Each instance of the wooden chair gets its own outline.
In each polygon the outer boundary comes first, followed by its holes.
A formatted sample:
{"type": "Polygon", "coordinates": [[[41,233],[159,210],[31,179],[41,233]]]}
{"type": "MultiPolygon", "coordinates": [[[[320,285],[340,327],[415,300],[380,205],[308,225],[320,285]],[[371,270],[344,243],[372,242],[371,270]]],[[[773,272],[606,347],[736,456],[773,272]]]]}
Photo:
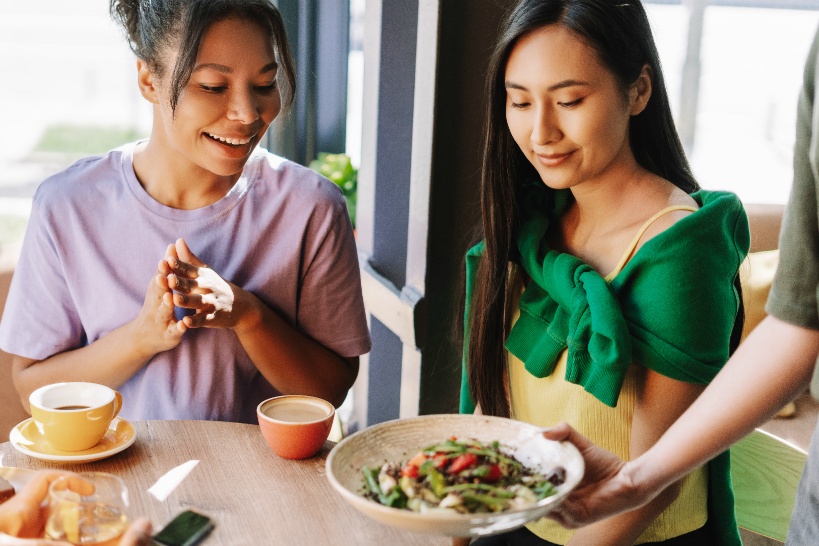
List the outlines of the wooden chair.
{"type": "MultiPolygon", "coordinates": [[[[11,429],[29,416],[22,405],[12,382],[11,373],[11,357],[6,353],[0,351],[0,443],[8,440],[11,429]]],[[[13,273],[13,269],[5,258],[4,249],[0,247],[0,318],[2,314],[2,309],[5,304],[6,298],[13,273]]]]}
{"type": "Polygon", "coordinates": [[[797,487],[808,454],[798,447],[782,439],[758,429],[731,447],[731,474],[736,501],[736,513],[739,527],[783,543],[786,539],[788,526],[795,502],[797,487]]]}

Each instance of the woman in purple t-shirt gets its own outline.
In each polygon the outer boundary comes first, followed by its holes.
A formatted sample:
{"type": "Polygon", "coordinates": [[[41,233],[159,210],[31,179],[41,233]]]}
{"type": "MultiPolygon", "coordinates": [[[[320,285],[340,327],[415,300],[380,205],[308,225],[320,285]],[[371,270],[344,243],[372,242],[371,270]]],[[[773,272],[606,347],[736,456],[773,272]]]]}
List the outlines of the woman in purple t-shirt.
{"type": "Polygon", "coordinates": [[[352,229],[340,191],[332,182],[256,147],[269,125],[293,99],[294,73],[280,14],[268,0],[215,1],[111,0],[111,13],[124,29],[136,58],[139,92],[154,106],[151,138],[78,162],[44,182],[37,191],[24,246],[0,329],[0,346],[13,355],[13,379],[23,402],[41,385],[62,381],[92,381],[120,389],[125,401],[122,416],[133,419],[215,419],[254,422],[257,402],[281,392],[310,394],[340,405],[357,375],[359,356],[370,349],[352,229]]]}

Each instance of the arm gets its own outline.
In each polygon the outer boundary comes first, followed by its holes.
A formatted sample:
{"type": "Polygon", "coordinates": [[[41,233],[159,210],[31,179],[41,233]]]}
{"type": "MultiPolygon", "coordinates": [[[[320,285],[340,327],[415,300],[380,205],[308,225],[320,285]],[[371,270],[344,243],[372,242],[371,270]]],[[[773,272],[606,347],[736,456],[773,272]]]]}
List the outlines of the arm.
{"type": "Polygon", "coordinates": [[[782,405],[793,399],[808,386],[819,352],[819,331],[802,328],[769,316],[751,333],[705,391],[655,445],[640,457],[624,465],[605,450],[590,445],[586,440],[573,435],[567,427],[559,427],[546,434],[551,439],[571,439],[577,443],[588,465],[584,483],[550,516],[567,526],[574,527],[588,524],[608,516],[645,505],[670,485],[725,450],[772,416],[782,405]]]}
{"type": "Polygon", "coordinates": [[[28,399],[31,392],[44,385],[64,381],[88,381],[103,384],[116,389],[141,369],[155,354],[175,347],[180,341],[187,327],[182,323],[175,320],[173,313],[173,302],[166,278],[157,271],[157,275],[150,281],[142,308],[137,317],[88,345],[77,349],[62,352],[40,361],[15,355],[12,359],[12,377],[24,408],[28,411],[28,399]]]}
{"type": "Polygon", "coordinates": [[[358,372],[358,357],[344,358],[299,331],[253,294],[223,279],[194,255],[181,238],[170,249],[166,268],[161,268],[167,275],[169,286],[176,291],[174,301],[177,306],[195,309],[197,314],[182,319],[189,328],[212,327],[232,329],[253,362],[266,379],[282,393],[308,394],[326,399],[337,406],[342,403],[358,372]]]}
{"type": "MultiPolygon", "coordinates": [[[[690,406],[703,390],[704,386],[672,379],[650,370],[643,368],[633,419],[630,447],[631,460],[649,450],[675,420],[690,406]]],[[[679,482],[667,484],[659,495],[639,509],[623,513],[577,531],[568,544],[625,545],[633,544],[653,520],[671,504],[680,492],[679,482]]]]}
{"type": "Polygon", "coordinates": [[[309,394],[328,400],[337,407],[343,402],[358,373],[359,357],[343,358],[295,329],[252,294],[243,291],[252,307],[244,323],[237,323],[234,330],[251,359],[268,381],[283,393],[309,394]]]}

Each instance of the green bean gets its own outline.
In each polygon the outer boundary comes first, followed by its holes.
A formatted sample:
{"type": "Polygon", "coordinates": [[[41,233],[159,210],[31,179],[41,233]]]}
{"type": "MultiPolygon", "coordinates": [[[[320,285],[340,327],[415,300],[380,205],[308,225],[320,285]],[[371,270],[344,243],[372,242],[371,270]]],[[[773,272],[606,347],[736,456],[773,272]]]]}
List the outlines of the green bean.
{"type": "Polygon", "coordinates": [[[537,499],[540,500],[547,497],[555,494],[556,490],[553,484],[547,481],[545,481],[537,484],[531,488],[535,494],[537,499]]]}
{"type": "Polygon", "coordinates": [[[490,492],[499,498],[515,498],[515,493],[502,488],[486,484],[480,484],[468,483],[466,484],[461,484],[445,487],[443,490],[444,493],[464,491],[482,490],[490,492]]]}
{"type": "Polygon", "coordinates": [[[366,482],[371,492],[372,492],[379,496],[383,496],[377,477],[380,470],[366,466],[362,468],[365,476],[366,482]]]}
{"type": "Polygon", "coordinates": [[[362,470],[365,476],[367,484],[371,492],[377,495],[381,504],[393,507],[402,508],[406,506],[407,498],[403,491],[398,487],[394,488],[388,496],[384,494],[378,482],[379,469],[365,466],[362,470]]]}
{"type": "Polygon", "coordinates": [[[429,464],[432,461],[428,461],[423,464],[419,470],[419,474],[426,476],[426,479],[430,485],[434,494],[440,497],[444,497],[442,492],[445,487],[446,479],[442,473],[437,470],[434,466],[429,464]]]}
{"type": "Polygon", "coordinates": [[[515,460],[509,458],[502,455],[496,451],[491,450],[487,449],[475,448],[467,448],[466,451],[468,453],[472,453],[476,455],[483,455],[488,457],[499,462],[505,463],[514,468],[522,468],[523,466],[515,460]]]}
{"type": "Polygon", "coordinates": [[[500,499],[487,495],[463,493],[462,496],[465,500],[474,502],[488,506],[493,510],[503,509],[508,504],[508,500],[500,499]]]}

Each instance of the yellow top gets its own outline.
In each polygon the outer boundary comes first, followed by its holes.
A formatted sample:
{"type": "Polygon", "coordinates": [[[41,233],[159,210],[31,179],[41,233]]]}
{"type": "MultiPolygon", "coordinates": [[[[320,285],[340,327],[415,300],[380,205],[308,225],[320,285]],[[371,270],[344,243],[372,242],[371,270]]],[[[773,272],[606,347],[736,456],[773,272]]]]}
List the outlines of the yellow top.
{"type": "MultiPolygon", "coordinates": [[[[567,351],[563,351],[552,375],[539,379],[527,371],[523,362],[507,351],[509,390],[513,418],[542,427],[554,425],[561,421],[567,422],[598,445],[626,460],[630,459],[630,437],[640,371],[639,365],[633,363],[628,371],[615,408],[606,406],[579,386],[565,380],[567,351]]],[[[695,530],[703,526],[707,518],[707,468],[701,467],[683,480],[680,496],[652,522],[637,540],[636,544],[666,540],[695,530]]],[[[543,539],[556,544],[566,544],[574,532],[546,518],[526,525],[530,530],[543,539]]],[[[697,210],[687,206],[673,206],[658,212],[642,226],[614,270],[604,278],[610,282],[622,269],[631,257],[640,239],[651,223],[664,214],[676,210],[697,210]]],[[[518,298],[524,289],[521,284],[515,291],[518,298]]],[[[518,319],[520,310],[516,310],[512,323],[518,319]]]]}

